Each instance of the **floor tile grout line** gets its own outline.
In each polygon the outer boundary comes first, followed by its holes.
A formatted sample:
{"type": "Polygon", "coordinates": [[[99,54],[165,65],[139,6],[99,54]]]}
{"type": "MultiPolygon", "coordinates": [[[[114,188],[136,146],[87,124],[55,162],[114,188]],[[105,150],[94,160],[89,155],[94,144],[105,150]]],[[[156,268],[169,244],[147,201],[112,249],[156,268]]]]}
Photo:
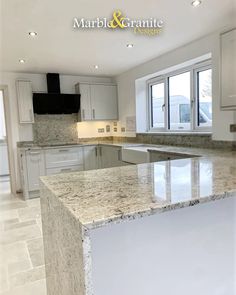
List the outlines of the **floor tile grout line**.
{"type": "MultiPolygon", "coordinates": [[[[19,230],[29,227],[27,226],[12,228],[8,230],[4,230],[5,234],[12,236],[11,235],[11,230],[16,231],[16,237],[20,238],[19,240],[9,239],[10,243],[3,244],[4,240],[3,239],[1,243],[1,236],[0,238],[0,242],[3,252],[10,246],[12,246],[18,249],[18,245],[24,249],[24,259],[19,260],[20,256],[17,254],[13,260],[7,258],[6,263],[4,263],[5,273],[6,275],[5,288],[2,294],[0,291],[0,295],[4,295],[9,294],[13,295],[17,290],[31,285],[37,282],[42,282],[43,290],[46,290],[44,284],[46,287],[45,278],[45,265],[43,262],[39,265],[36,263],[34,267],[33,262],[30,253],[34,254],[34,247],[31,252],[28,246],[31,240],[43,239],[42,232],[39,220],[41,218],[40,205],[38,202],[34,202],[30,203],[26,203],[25,207],[14,208],[9,210],[5,210],[1,223],[7,222],[6,221],[15,219],[16,222],[11,223],[16,224],[27,222],[33,222],[29,226],[35,226],[35,230],[37,231],[37,235],[32,235],[32,237],[26,236],[19,235],[19,230]],[[23,274],[23,277],[27,278],[27,272],[35,271],[35,269],[37,274],[33,281],[28,280],[30,279],[20,280],[20,274],[23,274]],[[17,263],[11,267],[13,267],[11,270],[10,267],[11,263],[17,263]],[[26,210],[26,214],[24,219],[24,210],[26,210]],[[31,210],[35,210],[36,212],[30,213],[31,210]],[[16,278],[12,279],[11,280],[16,274],[16,278]],[[22,265],[21,262],[25,262],[22,265]],[[29,216],[29,219],[26,217],[29,216]]],[[[20,200],[13,196],[11,198],[4,200],[4,205],[8,204],[10,209],[11,204],[15,203],[20,200]]],[[[0,216],[1,214],[1,193],[0,191],[0,216]]],[[[43,294],[47,294],[43,292],[43,294]]]]}

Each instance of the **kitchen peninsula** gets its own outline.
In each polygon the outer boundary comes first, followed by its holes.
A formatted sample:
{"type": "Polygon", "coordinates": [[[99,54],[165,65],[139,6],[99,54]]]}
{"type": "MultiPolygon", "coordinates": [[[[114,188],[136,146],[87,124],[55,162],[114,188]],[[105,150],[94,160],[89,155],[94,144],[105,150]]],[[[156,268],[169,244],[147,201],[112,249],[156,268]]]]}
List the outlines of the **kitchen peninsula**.
{"type": "Polygon", "coordinates": [[[97,170],[77,172],[41,177],[41,203],[48,295],[79,295],[131,295],[156,295],[185,294],[198,295],[221,294],[234,295],[236,290],[236,257],[235,253],[236,217],[236,152],[223,151],[197,157],[97,170]]]}

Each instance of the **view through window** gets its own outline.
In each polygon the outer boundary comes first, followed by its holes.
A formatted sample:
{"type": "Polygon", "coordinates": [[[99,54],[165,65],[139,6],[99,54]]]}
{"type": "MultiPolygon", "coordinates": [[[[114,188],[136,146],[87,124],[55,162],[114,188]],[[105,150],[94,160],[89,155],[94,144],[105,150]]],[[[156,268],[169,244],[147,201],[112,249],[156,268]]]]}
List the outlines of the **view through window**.
{"type": "Polygon", "coordinates": [[[162,76],[160,80],[158,78],[149,84],[150,120],[150,130],[171,131],[185,131],[206,130],[210,130],[212,125],[212,70],[210,64],[207,65],[205,64],[196,67],[192,66],[184,71],[177,73],[170,73],[164,77],[162,76]]]}

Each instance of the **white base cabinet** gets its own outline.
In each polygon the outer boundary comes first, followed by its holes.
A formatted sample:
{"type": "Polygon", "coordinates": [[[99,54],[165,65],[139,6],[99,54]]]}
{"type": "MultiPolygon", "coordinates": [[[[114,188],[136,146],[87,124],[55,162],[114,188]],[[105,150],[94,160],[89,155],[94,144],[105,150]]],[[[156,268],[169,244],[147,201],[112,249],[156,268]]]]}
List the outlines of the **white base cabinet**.
{"type": "Polygon", "coordinates": [[[96,145],[92,146],[88,146],[84,147],[84,170],[90,170],[97,169],[99,168],[98,151],[99,147],[96,145]]]}
{"type": "Polygon", "coordinates": [[[41,151],[27,151],[26,153],[26,157],[27,173],[28,187],[29,191],[39,190],[39,177],[45,174],[45,170],[44,159],[43,155],[41,151]]]}
{"type": "Polygon", "coordinates": [[[23,191],[23,195],[25,199],[39,197],[40,182],[39,179],[40,176],[57,174],[76,171],[80,171],[113,167],[127,165],[121,161],[121,149],[120,147],[100,145],[89,145],[87,146],[79,146],[67,147],[63,146],[55,148],[29,149],[27,150],[23,149],[19,151],[21,172],[23,191]]]}
{"type": "Polygon", "coordinates": [[[40,149],[33,149],[31,150],[20,151],[19,153],[20,161],[20,167],[21,179],[23,191],[23,195],[25,199],[28,199],[39,195],[39,194],[35,192],[39,192],[40,186],[39,181],[39,177],[45,175],[45,161],[43,151],[40,149]]]}
{"type": "Polygon", "coordinates": [[[121,159],[121,148],[117,147],[107,146],[100,146],[99,149],[100,164],[100,168],[104,168],[117,167],[125,165],[125,164],[121,159]]]}

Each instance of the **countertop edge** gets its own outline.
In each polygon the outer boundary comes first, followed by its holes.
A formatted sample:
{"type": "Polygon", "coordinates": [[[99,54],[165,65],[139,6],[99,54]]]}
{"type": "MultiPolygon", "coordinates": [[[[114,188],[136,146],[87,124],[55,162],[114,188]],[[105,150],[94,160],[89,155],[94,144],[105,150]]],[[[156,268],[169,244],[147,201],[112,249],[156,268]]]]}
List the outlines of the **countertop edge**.
{"type": "Polygon", "coordinates": [[[225,199],[227,198],[231,198],[236,197],[236,190],[232,190],[234,191],[228,191],[221,194],[205,197],[201,199],[192,200],[188,201],[165,206],[158,208],[152,208],[138,212],[125,215],[122,214],[117,216],[113,218],[108,218],[105,222],[104,220],[100,221],[92,222],[88,223],[84,223],[79,220],[73,212],[73,211],[68,208],[71,213],[76,218],[77,218],[80,223],[84,228],[88,230],[92,230],[100,228],[106,226],[114,224],[118,224],[145,217],[163,213],[176,210],[195,206],[212,202],[225,199]]]}

